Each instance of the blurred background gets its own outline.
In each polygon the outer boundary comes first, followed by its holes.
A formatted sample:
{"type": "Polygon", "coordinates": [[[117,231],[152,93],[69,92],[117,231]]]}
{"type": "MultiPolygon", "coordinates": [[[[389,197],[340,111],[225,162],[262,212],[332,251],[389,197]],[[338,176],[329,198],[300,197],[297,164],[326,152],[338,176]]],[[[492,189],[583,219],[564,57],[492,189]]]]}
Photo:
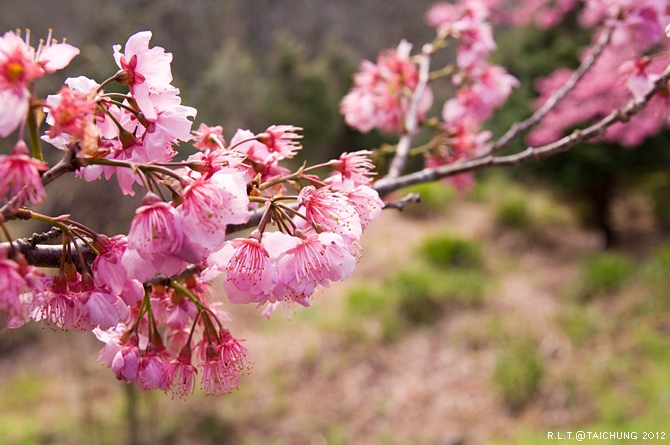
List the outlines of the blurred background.
{"type": "MultiPolygon", "coordinates": [[[[253,308],[228,305],[233,335],[244,339],[257,364],[238,392],[222,398],[205,397],[198,391],[187,400],[174,400],[161,393],[143,393],[116,380],[111,372],[95,361],[101,345],[92,335],[56,332],[34,325],[0,335],[0,444],[334,444],[543,444],[549,431],[664,431],[670,406],[670,243],[669,135],[662,134],[633,149],[603,144],[579,146],[567,153],[515,169],[479,173],[475,187],[459,194],[443,184],[420,185],[410,190],[421,193],[423,202],[400,213],[388,210],[363,235],[364,257],[352,279],[315,294],[313,308],[298,311],[289,321],[279,312],[268,322],[253,308]]],[[[432,39],[433,31],[423,24],[423,13],[432,1],[337,0],[140,1],[24,1],[0,6],[2,30],[30,28],[35,42],[49,30],[82,50],[71,66],[38,84],[43,94],[56,92],[65,77],[83,74],[100,82],[116,72],[111,49],[139,30],[152,30],[152,43],[173,53],[173,84],[181,89],[182,103],[198,108],[197,124],[222,125],[228,140],[238,127],[259,132],[272,123],[304,126],[303,161],[327,160],[345,151],[376,147],[393,140],[379,133],[362,135],[346,128],[337,108],[361,59],[375,59],[379,49],[395,47],[403,37],[418,46],[432,39]]],[[[495,135],[526,115],[534,96],[531,79],[548,74],[560,65],[577,66],[576,52],[589,36],[569,24],[556,33],[527,28],[498,30],[496,63],[507,66],[524,84],[489,124],[495,135]]],[[[107,235],[126,231],[138,199],[119,196],[115,182],[87,183],[64,177],[52,185],[41,211],[52,215],[67,213],[107,235]]],[[[26,234],[44,227],[20,227],[26,234]]]]}

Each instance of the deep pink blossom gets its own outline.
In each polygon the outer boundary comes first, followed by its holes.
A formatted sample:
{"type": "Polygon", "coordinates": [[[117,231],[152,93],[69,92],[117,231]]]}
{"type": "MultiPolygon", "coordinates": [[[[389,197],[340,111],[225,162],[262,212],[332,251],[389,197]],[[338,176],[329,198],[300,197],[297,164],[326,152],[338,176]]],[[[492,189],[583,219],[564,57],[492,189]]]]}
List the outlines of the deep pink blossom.
{"type": "Polygon", "coordinates": [[[220,340],[217,348],[220,354],[220,358],[226,365],[231,367],[239,373],[249,374],[253,367],[253,360],[247,349],[240,344],[245,340],[234,338],[227,329],[222,329],[220,333],[220,340]]]}
{"type": "Polygon", "coordinates": [[[220,271],[225,271],[226,275],[223,286],[231,302],[236,303],[256,303],[263,304],[271,296],[277,281],[277,276],[270,259],[268,252],[258,239],[257,231],[248,238],[237,238],[226,243],[222,249],[209,257],[208,262],[220,271]]]}
{"type": "Polygon", "coordinates": [[[195,377],[197,373],[197,369],[191,363],[192,356],[191,347],[187,344],[181,351],[177,358],[171,360],[165,368],[162,377],[163,385],[162,389],[171,392],[173,397],[176,393],[180,397],[184,397],[193,393],[195,386],[195,377]]]}
{"type": "Polygon", "coordinates": [[[46,194],[42,182],[40,172],[48,170],[48,166],[43,162],[28,156],[28,148],[24,142],[20,141],[15,147],[11,155],[0,155],[0,196],[6,202],[16,198],[15,206],[18,207],[27,202],[31,202],[35,204],[39,203],[46,194]]]}
{"type": "Polygon", "coordinates": [[[210,343],[205,347],[205,357],[201,364],[203,369],[202,380],[202,385],[204,390],[207,395],[224,395],[229,393],[235,388],[239,388],[240,380],[240,373],[231,364],[221,359],[221,353],[215,345],[210,343]]]}
{"type": "MultiPolygon", "coordinates": [[[[340,103],[340,111],[345,117],[346,123],[362,132],[368,132],[375,128],[388,132],[397,133],[403,132],[413,95],[418,85],[418,69],[410,57],[411,45],[403,40],[396,49],[386,51],[380,54],[376,64],[365,60],[361,65],[359,71],[354,77],[354,86],[340,103]]],[[[421,121],[432,104],[432,92],[429,85],[427,85],[418,101],[417,118],[421,121]]]]}

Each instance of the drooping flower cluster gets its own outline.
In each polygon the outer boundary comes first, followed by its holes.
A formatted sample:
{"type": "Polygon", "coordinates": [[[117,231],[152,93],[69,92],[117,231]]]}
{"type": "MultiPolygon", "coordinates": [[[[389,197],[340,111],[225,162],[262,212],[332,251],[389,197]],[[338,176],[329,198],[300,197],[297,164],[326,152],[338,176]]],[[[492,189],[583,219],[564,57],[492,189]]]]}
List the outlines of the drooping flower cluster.
{"type": "MultiPolygon", "coordinates": [[[[623,107],[631,98],[639,98],[648,91],[666,65],[665,55],[670,48],[663,32],[670,22],[670,13],[667,0],[638,0],[599,1],[588,1],[579,14],[579,21],[585,28],[592,28],[600,24],[612,28],[610,41],[594,65],[570,93],[543,121],[529,136],[528,142],[533,145],[541,145],[562,136],[564,132],[576,125],[607,114],[612,108],[623,107]]],[[[648,107],[626,124],[621,123],[609,127],[605,135],[605,140],[632,147],[640,144],[645,138],[658,132],[669,120],[667,100],[657,95],[648,107]]],[[[573,72],[567,69],[560,69],[536,84],[539,92],[538,106],[542,105],[550,96],[566,82],[573,72]]]]}
{"type": "Polygon", "coordinates": [[[17,328],[32,319],[55,328],[92,332],[106,344],[99,357],[121,381],[136,382],[142,390],[160,389],[182,397],[193,392],[197,373],[207,394],[225,394],[240,386],[240,377],[253,367],[249,353],[224,325],[228,318],[214,297],[211,281],[222,273],[223,288],[232,302],[266,305],[265,316],[281,303],[306,305],[317,288],[350,276],[360,256],[359,240],[363,230],[381,211],[383,203],[371,186],[373,166],[366,151],[343,154],[339,159],[293,172],[279,164],[301,150],[299,126],[274,124],[259,134],[238,129],[227,146],[222,127],[203,125],[191,132],[196,109],[182,105],[178,89],[172,86],[171,55],[159,47],[149,47],[151,33],[144,31],[131,36],[124,46],[114,45],[112,54],[120,70],[103,83],[84,77],[68,78],[59,93],[40,101],[30,95],[29,85],[43,74],[65,66],[79,50],[67,44],[50,43],[35,51],[14,33],[5,34],[0,41],[0,92],[7,101],[0,105],[0,134],[6,135],[44,111],[48,128],[40,138],[64,152],[63,161],[51,168],[42,160],[40,144],[34,137],[28,148],[23,125],[13,153],[0,156],[0,195],[2,202],[0,225],[9,242],[0,247],[0,310],[3,328],[17,328]],[[64,173],[64,168],[73,170],[87,181],[115,176],[122,192],[133,196],[139,186],[146,190],[126,235],[108,237],[65,215],[53,218],[22,206],[39,203],[45,196],[44,183],[64,173]],[[62,239],[62,251],[55,275],[46,276],[28,264],[3,225],[7,219],[36,219],[53,225],[62,239]],[[255,231],[247,238],[226,239],[231,225],[247,224],[253,211],[262,214],[255,231]],[[183,161],[173,161],[176,145],[193,140],[197,152],[183,161]],[[128,88],[126,92],[105,93],[105,89],[112,81],[128,88]],[[333,174],[324,181],[310,172],[327,166],[333,174]]]}
{"type": "MultiPolygon", "coordinates": [[[[507,72],[503,67],[489,64],[487,60],[489,56],[496,48],[490,18],[491,12],[487,3],[481,0],[462,0],[454,4],[440,2],[432,6],[426,14],[426,20],[429,25],[434,26],[439,37],[452,38],[458,43],[454,74],[451,79],[453,84],[457,89],[455,96],[444,103],[442,110],[442,133],[437,139],[437,143],[434,150],[426,156],[426,167],[434,167],[477,156],[491,136],[490,132],[481,130],[482,124],[491,117],[495,109],[504,104],[513,89],[519,85],[518,80],[507,72]]],[[[473,181],[469,174],[447,179],[459,189],[464,188],[473,181]]]]}
{"type": "MultiPolygon", "coordinates": [[[[411,60],[410,55],[412,45],[403,40],[396,49],[389,50],[380,54],[376,64],[369,61],[363,61],[360,67],[360,71],[354,76],[354,86],[341,102],[340,108],[345,117],[347,124],[363,132],[368,132],[376,128],[386,132],[399,133],[404,131],[406,117],[409,111],[411,102],[419,81],[419,74],[415,63],[411,60]]],[[[430,88],[426,88],[418,99],[417,117],[420,121],[432,105],[433,97],[430,88]]]]}
{"type": "MultiPolygon", "coordinates": [[[[254,364],[248,351],[226,326],[229,319],[213,289],[223,289],[231,303],[257,305],[267,317],[282,305],[289,313],[297,306],[309,306],[317,289],[350,277],[360,257],[362,233],[385,207],[377,191],[388,177],[373,185],[372,151],[345,152],[336,160],[291,170],[281,164],[301,150],[300,126],[274,124],[260,133],[239,129],[227,140],[222,127],[203,124],[192,130],[196,109],[181,104],[179,90],[172,85],[171,54],[150,45],[151,33],[145,30],[130,37],[124,46],[113,45],[112,57],[120,70],[101,83],[83,76],[68,78],[59,93],[42,99],[33,96],[35,80],[67,65],[79,50],[68,44],[49,41],[34,50],[19,34],[7,33],[0,38],[0,137],[17,133],[11,154],[0,154],[0,232],[7,242],[0,244],[0,329],[17,328],[31,320],[57,328],[94,333],[105,344],[98,358],[122,381],[135,382],[143,390],[159,389],[180,397],[193,393],[198,375],[206,394],[225,394],[235,389],[254,364]],[[122,193],[132,196],[140,190],[143,198],[125,234],[106,236],[67,215],[48,216],[33,209],[46,196],[44,186],[71,171],[87,181],[115,176],[122,193]],[[52,225],[53,229],[24,240],[13,239],[4,223],[9,220],[35,220],[52,225]],[[40,141],[45,141],[62,151],[62,160],[51,167],[45,162],[40,141]],[[176,162],[177,147],[192,140],[195,153],[176,162]],[[56,268],[54,275],[45,275],[36,265],[56,268]],[[41,246],[45,241],[61,238],[61,245],[41,246]],[[323,179],[315,174],[326,168],[331,173],[323,179]],[[248,236],[233,234],[252,228],[248,236]],[[45,115],[46,132],[39,128],[45,115]]],[[[408,42],[381,54],[376,63],[364,62],[340,108],[349,124],[364,132],[376,129],[400,135],[391,181],[411,152],[411,141],[420,126],[434,129],[438,135],[413,151],[424,156],[427,169],[415,176],[430,177],[446,164],[458,163],[468,172],[472,161],[493,159],[489,133],[481,128],[519,82],[503,68],[487,62],[495,46],[491,23],[507,0],[460,0],[455,3],[436,3],[425,16],[437,37],[414,58],[408,42]],[[428,117],[435,80],[448,76],[456,93],[442,105],[441,119],[428,117]],[[430,72],[433,57],[450,40],[457,44],[454,63],[430,72]]],[[[589,0],[580,18],[586,24],[603,23],[612,29],[611,48],[605,50],[586,77],[530,137],[538,140],[557,137],[565,128],[622,105],[628,97],[644,98],[665,64],[650,51],[668,48],[661,32],[669,22],[667,0],[589,0]],[[609,76],[618,69],[623,77],[609,76]]],[[[667,95],[658,94],[636,118],[635,127],[611,125],[606,136],[631,144],[656,131],[667,117],[667,95]]],[[[575,0],[528,2],[532,17],[550,10],[554,18],[566,12],[575,0]]],[[[572,73],[560,71],[540,84],[544,100],[572,73]]],[[[467,186],[472,179],[466,174],[451,178],[458,188],[467,186]]]]}

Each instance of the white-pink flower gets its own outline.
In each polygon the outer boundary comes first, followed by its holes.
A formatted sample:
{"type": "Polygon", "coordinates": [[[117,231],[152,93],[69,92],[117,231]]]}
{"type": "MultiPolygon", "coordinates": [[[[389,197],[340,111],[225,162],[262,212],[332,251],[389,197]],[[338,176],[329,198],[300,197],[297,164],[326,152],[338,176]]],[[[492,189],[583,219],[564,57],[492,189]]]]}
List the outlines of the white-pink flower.
{"type": "Polygon", "coordinates": [[[140,109],[148,120],[155,120],[157,116],[154,103],[156,98],[150,96],[174,89],[170,84],[172,80],[171,68],[172,54],[167,52],[161,47],[149,48],[149,42],[152,36],[151,31],[143,31],[135,34],[129,38],[124,47],[124,52],[121,52],[121,45],[113,45],[115,61],[124,73],[120,81],[129,86],[130,90],[140,109]]]}
{"type": "Polygon", "coordinates": [[[45,44],[40,46],[37,51],[28,44],[28,39],[24,40],[18,35],[12,32],[7,32],[0,39],[0,137],[5,137],[14,131],[27,116],[30,97],[29,85],[36,79],[41,77],[46,73],[50,73],[63,68],[79,53],[78,49],[66,43],[54,43],[49,35],[45,44]]]}
{"type": "Polygon", "coordinates": [[[201,177],[195,180],[185,188],[182,194],[182,203],[177,210],[183,215],[184,225],[189,228],[185,232],[186,236],[195,243],[211,251],[218,249],[225,240],[226,225],[246,222],[249,217],[248,207],[249,203],[246,187],[246,183],[241,173],[220,171],[208,177],[201,177]]]}
{"type": "Polygon", "coordinates": [[[298,198],[298,204],[304,211],[306,221],[319,231],[324,231],[336,233],[348,240],[359,240],[362,233],[362,227],[360,217],[354,206],[345,195],[340,192],[334,191],[329,187],[324,187],[317,189],[313,186],[306,186],[300,192],[298,198]]]}

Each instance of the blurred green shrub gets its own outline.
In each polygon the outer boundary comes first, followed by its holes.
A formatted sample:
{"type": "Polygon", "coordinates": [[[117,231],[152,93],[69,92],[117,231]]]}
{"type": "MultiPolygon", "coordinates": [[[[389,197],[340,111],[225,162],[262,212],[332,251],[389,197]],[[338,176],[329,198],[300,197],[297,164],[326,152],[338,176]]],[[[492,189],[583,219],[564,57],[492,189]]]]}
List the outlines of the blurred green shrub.
{"type": "Polygon", "coordinates": [[[633,266],[630,260],[624,256],[615,252],[606,252],[586,259],[582,265],[581,277],[578,290],[578,297],[584,300],[588,300],[597,297],[612,294],[620,290],[633,271],[633,266]]]}
{"type": "Polygon", "coordinates": [[[525,200],[519,197],[505,199],[497,208],[494,218],[497,225],[507,228],[512,229],[526,230],[530,228],[531,224],[531,213],[529,209],[528,204],[525,200]]]}
{"type": "Polygon", "coordinates": [[[589,339],[593,337],[598,331],[597,318],[599,314],[594,312],[591,308],[578,304],[567,305],[561,314],[559,322],[565,332],[569,337],[573,344],[580,346],[589,339]]]}
{"type": "Polygon", "coordinates": [[[482,269],[484,263],[481,245],[475,241],[462,238],[447,234],[428,237],[421,244],[419,250],[420,255],[432,265],[443,269],[458,268],[482,269]]]}
{"type": "Polygon", "coordinates": [[[388,290],[380,286],[367,283],[362,283],[351,288],[348,292],[346,299],[349,311],[355,314],[366,316],[372,316],[383,312],[390,305],[394,303],[389,296],[388,290]]]}
{"type": "Polygon", "coordinates": [[[493,377],[493,381],[508,408],[515,413],[523,409],[538,393],[545,371],[544,363],[538,352],[538,348],[534,339],[528,336],[512,337],[499,353],[493,377]]]}
{"type": "Polygon", "coordinates": [[[398,294],[398,315],[408,326],[413,326],[430,324],[436,321],[450,308],[469,308],[482,306],[485,296],[486,280],[482,272],[471,270],[454,270],[446,272],[430,268],[415,267],[401,271],[387,283],[388,287],[398,294]]]}

